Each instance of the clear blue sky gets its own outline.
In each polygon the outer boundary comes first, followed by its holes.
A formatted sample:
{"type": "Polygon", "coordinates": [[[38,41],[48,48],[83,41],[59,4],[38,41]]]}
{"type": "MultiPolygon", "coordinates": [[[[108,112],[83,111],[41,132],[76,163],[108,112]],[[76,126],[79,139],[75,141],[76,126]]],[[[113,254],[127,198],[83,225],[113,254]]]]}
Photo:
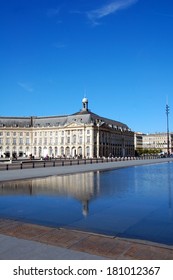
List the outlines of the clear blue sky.
{"type": "Polygon", "coordinates": [[[72,114],[81,108],[81,100],[85,95],[89,100],[89,109],[100,115],[126,123],[134,131],[140,131],[146,133],[166,131],[166,116],[165,109],[167,97],[170,108],[170,130],[173,132],[173,0],[168,0],[0,0],[0,91],[1,103],[0,116],[40,116],[72,114]]]}

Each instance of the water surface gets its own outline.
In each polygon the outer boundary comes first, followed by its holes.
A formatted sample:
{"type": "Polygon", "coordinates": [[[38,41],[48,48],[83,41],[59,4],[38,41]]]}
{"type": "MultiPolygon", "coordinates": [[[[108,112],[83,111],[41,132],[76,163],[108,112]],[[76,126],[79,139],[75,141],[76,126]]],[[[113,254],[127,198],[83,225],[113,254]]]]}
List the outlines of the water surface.
{"type": "Polygon", "coordinates": [[[0,217],[12,219],[44,225],[77,229],[122,237],[142,239],[167,244],[173,245],[173,192],[172,188],[173,174],[173,163],[159,164],[133,167],[101,172],[90,172],[86,173],[61,176],[52,176],[46,178],[4,183],[0,185],[0,217]]]}

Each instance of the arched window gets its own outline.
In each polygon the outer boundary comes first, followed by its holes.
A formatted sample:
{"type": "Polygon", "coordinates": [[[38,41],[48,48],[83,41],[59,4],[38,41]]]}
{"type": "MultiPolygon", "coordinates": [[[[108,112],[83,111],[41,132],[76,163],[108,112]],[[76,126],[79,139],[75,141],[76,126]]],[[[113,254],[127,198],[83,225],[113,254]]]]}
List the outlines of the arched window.
{"type": "Polygon", "coordinates": [[[86,148],[86,156],[89,157],[90,157],[90,147],[88,145],[86,148]]]}
{"type": "Polygon", "coordinates": [[[82,147],[80,147],[82,146],[78,147],[78,156],[81,157],[82,157],[82,147]]]}
{"type": "Polygon", "coordinates": [[[65,154],[68,158],[70,155],[70,148],[68,147],[66,147],[66,152],[65,154]]]}
{"type": "Polygon", "coordinates": [[[52,156],[52,147],[50,145],[49,150],[49,156],[52,156]]]}
{"type": "Polygon", "coordinates": [[[55,157],[57,157],[58,153],[58,149],[59,148],[55,147],[55,157]]]}
{"type": "Polygon", "coordinates": [[[39,147],[39,157],[43,156],[42,155],[42,147],[39,147]]]}
{"type": "Polygon", "coordinates": [[[61,147],[60,150],[60,155],[63,156],[64,156],[64,147],[61,147]]]}

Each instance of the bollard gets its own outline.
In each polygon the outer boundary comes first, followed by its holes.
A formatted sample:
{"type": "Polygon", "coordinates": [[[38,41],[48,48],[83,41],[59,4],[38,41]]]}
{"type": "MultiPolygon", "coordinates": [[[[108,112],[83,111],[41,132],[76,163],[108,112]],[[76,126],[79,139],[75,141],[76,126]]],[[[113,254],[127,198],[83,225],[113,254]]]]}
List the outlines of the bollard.
{"type": "Polygon", "coordinates": [[[33,161],[33,168],[35,168],[35,163],[33,161]]]}
{"type": "Polygon", "coordinates": [[[24,168],[23,167],[21,162],[20,165],[20,169],[24,168]]]}
{"type": "Polygon", "coordinates": [[[62,161],[62,166],[64,166],[64,161],[62,161]]]}
{"type": "Polygon", "coordinates": [[[55,167],[55,160],[53,163],[53,167],[55,167]]]}
{"type": "Polygon", "coordinates": [[[6,170],[8,170],[8,163],[6,166],[6,170]]]}
{"type": "Polygon", "coordinates": [[[44,163],[44,168],[45,166],[45,161],[44,163]]]}

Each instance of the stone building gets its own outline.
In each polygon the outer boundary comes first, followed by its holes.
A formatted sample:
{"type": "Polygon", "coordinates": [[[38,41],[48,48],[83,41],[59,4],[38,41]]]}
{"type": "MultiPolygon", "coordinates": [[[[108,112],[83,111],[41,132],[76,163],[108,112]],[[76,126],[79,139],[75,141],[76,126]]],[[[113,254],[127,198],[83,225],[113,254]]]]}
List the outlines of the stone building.
{"type": "Polygon", "coordinates": [[[156,149],[160,150],[165,153],[167,153],[168,151],[168,141],[169,139],[169,154],[173,153],[173,133],[169,133],[169,138],[167,134],[168,133],[154,133],[152,134],[147,134],[143,135],[143,149],[148,149],[148,150],[152,149],[156,149]]]}
{"type": "Polygon", "coordinates": [[[140,132],[135,132],[134,135],[134,142],[135,150],[142,150],[143,148],[143,136],[145,135],[140,132]]]}
{"type": "Polygon", "coordinates": [[[0,117],[0,157],[27,157],[32,154],[33,156],[38,158],[47,156],[52,157],[86,157],[91,158],[95,157],[124,156],[134,156],[134,134],[127,125],[120,122],[108,119],[100,116],[92,112],[88,109],[88,99],[83,97],[82,104],[82,109],[78,112],[70,115],[62,116],[35,117],[0,117]]]}

